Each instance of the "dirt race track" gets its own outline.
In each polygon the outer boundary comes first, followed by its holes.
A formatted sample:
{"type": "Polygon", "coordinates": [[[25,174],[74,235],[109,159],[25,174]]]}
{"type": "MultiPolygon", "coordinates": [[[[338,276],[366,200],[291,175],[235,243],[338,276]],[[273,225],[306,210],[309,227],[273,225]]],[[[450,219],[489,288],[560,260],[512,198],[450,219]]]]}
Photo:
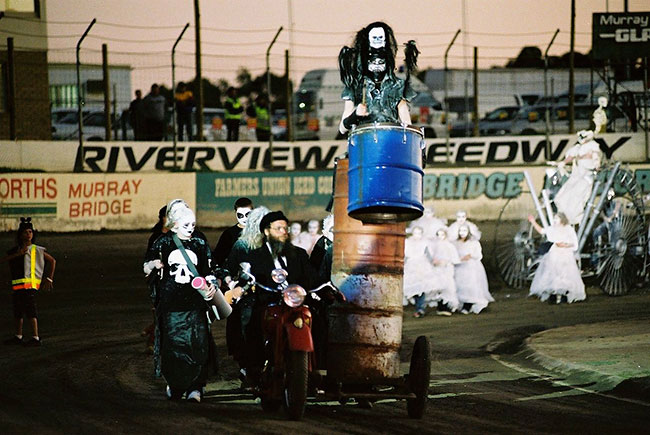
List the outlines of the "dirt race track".
{"type": "MultiPolygon", "coordinates": [[[[650,315],[647,290],[619,298],[607,298],[591,288],[587,302],[573,306],[553,307],[525,298],[526,292],[492,287],[496,302],[481,316],[428,317],[413,320],[410,308],[405,313],[402,361],[407,362],[414,339],[423,333],[431,337],[433,350],[432,398],[424,420],[409,420],[404,402],[376,403],[372,409],[335,403],[309,404],[302,422],[287,421],[282,413],[267,414],[247,396],[239,393],[235,366],[225,353],[224,323],[211,325],[220,354],[220,375],[212,375],[205,399],[200,405],[167,401],[163,394],[165,381],[153,377],[151,361],[139,332],[151,322],[150,306],[141,268],[148,231],[38,235],[36,243],[46,246],[57,261],[54,292],[38,295],[42,348],[0,346],[0,433],[262,433],[409,433],[494,432],[507,433],[554,432],[644,432],[647,428],[648,405],[624,402],[600,395],[566,395],[546,377],[516,372],[499,364],[484,350],[491,341],[552,327],[602,320],[605,312],[609,319],[650,315]],[[554,397],[558,399],[525,400],[521,397],[554,397]]],[[[9,291],[5,285],[0,304],[0,326],[5,338],[10,336],[12,327],[9,291]]],[[[0,241],[3,251],[13,245],[13,234],[2,233],[0,241]]],[[[0,278],[3,283],[9,280],[7,265],[0,266],[0,278]]],[[[205,232],[213,246],[220,232],[210,230],[205,232]]]]}

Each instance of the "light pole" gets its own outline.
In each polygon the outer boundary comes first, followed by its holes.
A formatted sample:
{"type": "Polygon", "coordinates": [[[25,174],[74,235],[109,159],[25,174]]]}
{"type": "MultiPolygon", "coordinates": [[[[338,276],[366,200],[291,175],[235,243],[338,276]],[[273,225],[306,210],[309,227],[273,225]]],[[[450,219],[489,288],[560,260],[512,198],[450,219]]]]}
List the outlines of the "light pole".
{"type": "MultiPolygon", "coordinates": [[[[268,108],[268,112],[270,127],[272,123],[272,113],[271,90],[271,86],[270,65],[269,61],[270,51],[272,47],[276,41],[279,35],[283,29],[282,25],[278,30],[270,44],[267,49],[266,54],[266,67],[267,83],[268,103],[267,101],[268,108]]],[[[269,137],[269,158],[272,166],[272,152],[273,136],[272,131],[269,137]]]]}
{"type": "Polygon", "coordinates": [[[545,125],[546,139],[545,146],[546,158],[548,161],[551,157],[551,149],[549,141],[549,137],[550,119],[548,99],[547,82],[548,58],[548,52],[560,30],[557,28],[554,34],[544,53],[544,90],[545,112],[545,125]]]}
{"type": "Polygon", "coordinates": [[[445,110],[444,114],[445,118],[446,134],[446,156],[447,164],[451,163],[450,162],[450,158],[449,139],[450,135],[449,126],[450,128],[449,119],[448,91],[448,54],[457,37],[461,33],[461,29],[458,29],[447,48],[444,55],[444,100],[443,102],[445,110]]]}
{"type": "MultiPolygon", "coordinates": [[[[175,80],[175,51],[178,44],[182,38],[189,25],[187,22],[182,31],[178,37],[173,45],[171,54],[172,74],[172,120],[173,128],[172,132],[173,138],[174,162],[174,170],[176,170],[177,160],[177,129],[176,114],[175,93],[175,89],[176,85],[175,80]]],[[[202,124],[197,122],[197,130],[202,128],[202,124]]]]}
{"type": "Polygon", "coordinates": [[[79,40],[76,46],[76,72],[77,88],[78,118],[79,140],[79,160],[81,167],[79,172],[83,172],[83,112],[82,107],[83,103],[81,95],[80,63],[80,50],[81,44],[89,32],[92,27],[96,22],[96,18],[93,19],[79,40]]]}

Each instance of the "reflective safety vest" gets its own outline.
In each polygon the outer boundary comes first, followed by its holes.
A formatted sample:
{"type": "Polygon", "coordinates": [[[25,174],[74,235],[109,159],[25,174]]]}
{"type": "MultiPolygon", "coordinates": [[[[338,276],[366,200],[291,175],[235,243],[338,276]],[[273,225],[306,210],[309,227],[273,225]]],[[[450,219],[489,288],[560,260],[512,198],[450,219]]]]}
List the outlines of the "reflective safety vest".
{"type": "MultiPolygon", "coordinates": [[[[239,113],[230,113],[226,107],[225,114],[225,119],[241,119],[241,112],[239,113]]],[[[241,105],[240,101],[237,99],[233,99],[229,97],[225,100],[228,102],[232,105],[233,109],[238,109],[242,106],[241,105]]]]}
{"type": "Polygon", "coordinates": [[[257,122],[257,129],[264,130],[270,130],[269,119],[269,113],[267,108],[261,107],[256,105],[255,110],[257,122]]]}
{"type": "Polygon", "coordinates": [[[43,253],[45,249],[32,244],[29,253],[24,256],[24,278],[17,278],[12,280],[12,290],[31,289],[39,289],[44,268],[44,255],[43,253]]]}

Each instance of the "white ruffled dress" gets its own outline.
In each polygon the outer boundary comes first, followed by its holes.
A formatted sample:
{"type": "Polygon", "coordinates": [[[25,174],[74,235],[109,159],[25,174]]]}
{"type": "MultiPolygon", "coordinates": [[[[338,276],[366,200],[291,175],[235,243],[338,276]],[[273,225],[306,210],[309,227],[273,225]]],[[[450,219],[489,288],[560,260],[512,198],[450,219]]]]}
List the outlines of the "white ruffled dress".
{"type": "Polygon", "coordinates": [[[541,301],[546,301],[550,295],[566,296],[569,303],[586,299],[585,287],[575,259],[574,253],[578,245],[577,234],[571,225],[554,225],[543,230],[548,241],[554,244],[541,259],[532,282],[529,295],[538,296],[541,301]],[[560,242],[571,244],[571,248],[563,248],[556,244],[560,242]]]}
{"type": "Polygon", "coordinates": [[[454,243],[461,261],[455,267],[455,279],[457,290],[458,299],[461,306],[466,303],[472,304],[470,312],[477,314],[481,312],[489,303],[494,301],[489,291],[489,286],[486,271],[481,261],[482,257],[482,249],[479,241],[472,239],[466,241],[456,240],[454,243]],[[470,259],[462,262],[462,258],[468,254],[472,255],[470,259]]]}
{"type": "Polygon", "coordinates": [[[403,283],[403,304],[415,303],[415,297],[421,294],[430,292],[433,281],[433,267],[428,249],[429,244],[429,240],[424,238],[408,237],[405,241],[405,253],[403,283]]]}
{"type": "Polygon", "coordinates": [[[579,224],[582,218],[585,206],[591,194],[592,187],[594,182],[594,170],[598,168],[600,163],[600,159],[581,159],[584,155],[594,152],[601,153],[597,142],[592,140],[584,144],[580,144],[576,145],[567,151],[566,156],[575,158],[569,178],[562,186],[554,198],[554,202],[558,211],[564,213],[568,219],[570,224],[579,224]]]}
{"type": "Polygon", "coordinates": [[[456,248],[453,243],[447,240],[436,239],[429,247],[433,263],[433,271],[431,291],[426,293],[425,300],[429,306],[435,306],[440,302],[446,304],[452,311],[456,311],[459,307],[459,303],[454,275],[455,265],[461,263],[456,248]],[[435,264],[438,262],[443,262],[440,264],[435,264]]]}

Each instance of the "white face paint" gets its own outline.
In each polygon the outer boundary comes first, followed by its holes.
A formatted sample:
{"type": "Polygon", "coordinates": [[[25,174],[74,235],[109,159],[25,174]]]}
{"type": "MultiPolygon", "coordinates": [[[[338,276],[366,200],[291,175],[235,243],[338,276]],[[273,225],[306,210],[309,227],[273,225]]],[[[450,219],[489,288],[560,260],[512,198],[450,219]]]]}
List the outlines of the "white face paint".
{"type": "Polygon", "coordinates": [[[598,105],[603,108],[608,106],[608,99],[605,97],[599,97],[598,100],[598,105]]]}
{"type": "Polygon", "coordinates": [[[440,240],[445,240],[447,236],[446,232],[443,230],[438,230],[436,233],[436,237],[440,240]]]}
{"type": "Polygon", "coordinates": [[[290,235],[293,237],[297,237],[301,232],[301,225],[298,223],[292,223],[290,227],[290,235]]]}
{"type": "Polygon", "coordinates": [[[578,132],[578,141],[580,144],[584,144],[593,139],[594,135],[593,131],[589,130],[583,130],[578,132]]]}
{"type": "Polygon", "coordinates": [[[319,229],[319,225],[318,221],[314,220],[310,220],[308,224],[308,230],[309,234],[314,235],[316,235],[317,234],[319,229]]]}
{"type": "Polygon", "coordinates": [[[559,216],[557,215],[555,215],[553,219],[553,224],[556,225],[561,225],[561,220],[559,216]]]}
{"type": "Polygon", "coordinates": [[[414,227],[412,233],[412,237],[415,239],[421,239],[423,235],[423,229],[420,227],[414,227]]]}
{"type": "Polygon", "coordinates": [[[460,226],[458,234],[460,239],[465,239],[469,234],[469,228],[466,226],[460,226]]]}
{"type": "Polygon", "coordinates": [[[458,211],[456,214],[456,221],[461,224],[467,221],[467,215],[465,211],[458,211]]]}
{"type": "Polygon", "coordinates": [[[172,229],[172,231],[176,233],[180,239],[185,240],[190,239],[194,231],[196,221],[195,216],[191,209],[184,209],[179,211],[179,215],[172,229]]]}
{"type": "Polygon", "coordinates": [[[369,34],[369,43],[370,47],[377,49],[377,48],[381,48],[385,47],[386,40],[385,35],[385,30],[381,27],[375,27],[369,31],[368,36],[369,34]]]}
{"type": "Polygon", "coordinates": [[[236,209],[236,216],[238,224],[241,227],[245,227],[248,221],[249,215],[251,211],[251,207],[240,207],[236,209]]]}

